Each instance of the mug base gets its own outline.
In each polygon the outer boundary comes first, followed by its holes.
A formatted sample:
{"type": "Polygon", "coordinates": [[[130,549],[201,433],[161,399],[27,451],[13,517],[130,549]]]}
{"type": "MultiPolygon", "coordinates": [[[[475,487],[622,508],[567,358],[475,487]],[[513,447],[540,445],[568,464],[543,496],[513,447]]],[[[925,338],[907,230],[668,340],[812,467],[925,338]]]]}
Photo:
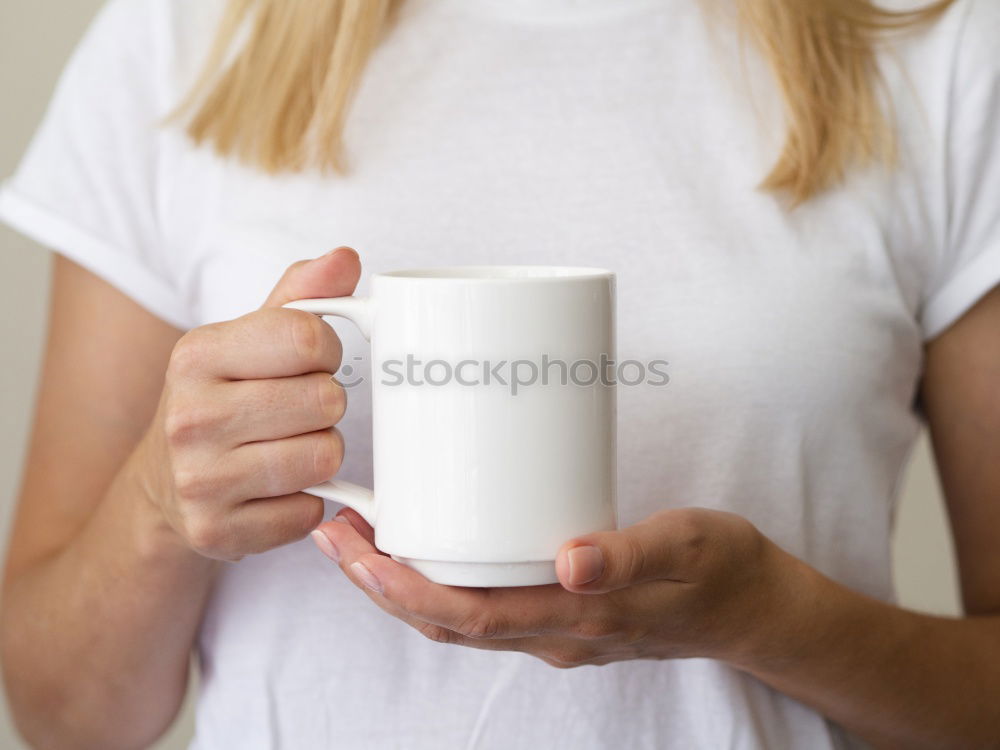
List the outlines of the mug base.
{"type": "Polygon", "coordinates": [[[446,585],[474,587],[509,587],[551,584],[558,582],[554,561],[502,562],[470,562],[429,560],[404,557],[391,554],[393,559],[417,571],[433,582],[446,585]]]}

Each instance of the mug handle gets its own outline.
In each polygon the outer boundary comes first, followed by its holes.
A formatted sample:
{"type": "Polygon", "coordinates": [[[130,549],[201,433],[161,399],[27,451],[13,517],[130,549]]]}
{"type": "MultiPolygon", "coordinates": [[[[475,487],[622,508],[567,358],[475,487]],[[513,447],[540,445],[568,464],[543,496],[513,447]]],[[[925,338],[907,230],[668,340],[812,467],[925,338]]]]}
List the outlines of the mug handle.
{"type": "MultiPolygon", "coordinates": [[[[372,320],[371,309],[371,298],[344,296],[345,297],[304,299],[286,303],[283,307],[301,310],[321,316],[328,315],[345,318],[355,324],[365,338],[370,341],[372,320]]],[[[331,479],[301,491],[329,500],[339,502],[350,507],[359,513],[369,525],[375,527],[376,505],[373,490],[338,479],[331,479]]]]}

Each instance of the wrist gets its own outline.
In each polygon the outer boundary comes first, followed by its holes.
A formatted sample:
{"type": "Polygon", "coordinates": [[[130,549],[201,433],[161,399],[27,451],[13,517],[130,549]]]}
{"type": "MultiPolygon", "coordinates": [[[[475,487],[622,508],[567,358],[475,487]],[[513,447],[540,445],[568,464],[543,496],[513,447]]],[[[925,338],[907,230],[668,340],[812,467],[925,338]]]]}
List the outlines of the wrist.
{"type": "Polygon", "coordinates": [[[829,610],[839,596],[836,584],[803,561],[790,554],[766,538],[756,586],[749,589],[753,592],[743,623],[742,638],[736,639],[736,648],[724,658],[731,666],[753,673],[781,671],[815,651],[819,642],[823,640],[825,627],[831,623],[829,610]]]}

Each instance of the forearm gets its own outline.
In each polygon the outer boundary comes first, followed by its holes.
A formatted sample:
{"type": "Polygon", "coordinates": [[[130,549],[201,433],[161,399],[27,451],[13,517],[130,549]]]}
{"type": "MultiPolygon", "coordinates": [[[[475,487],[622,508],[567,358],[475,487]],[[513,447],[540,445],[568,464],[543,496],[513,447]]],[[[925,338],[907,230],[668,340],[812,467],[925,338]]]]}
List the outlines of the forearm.
{"type": "Polygon", "coordinates": [[[183,699],[192,644],[218,563],[193,553],[177,540],[145,496],[134,454],[117,476],[98,507],[73,541],[58,553],[9,575],[3,599],[3,660],[10,701],[20,728],[37,747],[144,747],[170,723],[183,699]]]}
{"type": "Polygon", "coordinates": [[[785,570],[785,605],[776,609],[754,645],[735,664],[778,690],[812,706],[876,746],[888,748],[963,748],[1000,748],[1000,617],[948,618],[930,616],[903,610],[850,590],[781,551],[776,552],[785,558],[779,565],[785,570]]]}

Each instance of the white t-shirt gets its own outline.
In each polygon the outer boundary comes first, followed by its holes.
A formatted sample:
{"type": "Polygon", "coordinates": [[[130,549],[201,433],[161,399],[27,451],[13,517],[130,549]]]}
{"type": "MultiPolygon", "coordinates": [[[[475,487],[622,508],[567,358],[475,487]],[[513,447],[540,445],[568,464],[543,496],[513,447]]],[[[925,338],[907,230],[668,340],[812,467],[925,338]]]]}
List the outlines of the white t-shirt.
{"type": "MultiPolygon", "coordinates": [[[[846,184],[789,213],[774,196],[754,189],[777,156],[784,131],[780,99],[764,62],[726,25],[709,26],[692,0],[406,0],[399,24],[372,59],[347,127],[350,176],[291,175],[272,178],[192,147],[179,131],[157,124],[192,83],[219,15],[222,0],[116,0],[100,15],[69,64],[41,130],[0,198],[0,217],[105,278],[163,319],[183,329],[234,317],[258,307],[287,264],[345,243],[360,249],[367,272],[435,264],[526,263],[603,266],[618,272],[619,359],[668,360],[669,386],[620,388],[620,525],[629,525],[666,506],[699,505],[741,512],[781,546],[837,580],[879,599],[891,600],[889,540],[897,483],[921,424],[913,405],[925,342],[939,334],[1000,280],[1000,4],[989,0],[960,0],[929,32],[901,38],[883,62],[901,132],[900,169],[856,171],[846,184]]],[[[208,608],[198,641],[204,669],[194,747],[200,750],[275,748],[587,748],[843,748],[863,745],[815,711],[714,660],[634,661],[559,671],[528,655],[436,644],[377,608],[306,540],[227,566],[208,608]]],[[[371,477],[368,393],[358,385],[343,426],[348,448],[342,477],[366,484],[371,477]]],[[[351,325],[335,321],[356,376],[367,367],[366,345],[351,325]]]]}

